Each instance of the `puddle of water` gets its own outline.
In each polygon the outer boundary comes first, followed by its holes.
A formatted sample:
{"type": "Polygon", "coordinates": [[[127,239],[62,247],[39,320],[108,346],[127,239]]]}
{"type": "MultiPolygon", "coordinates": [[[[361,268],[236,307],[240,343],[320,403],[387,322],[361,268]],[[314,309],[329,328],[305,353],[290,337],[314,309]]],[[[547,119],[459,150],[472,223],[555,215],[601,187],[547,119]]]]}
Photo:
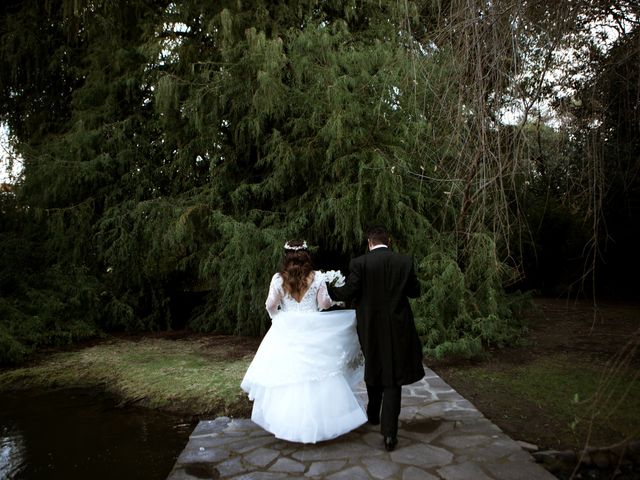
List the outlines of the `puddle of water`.
{"type": "Polygon", "coordinates": [[[62,390],[46,392],[25,392],[0,395],[0,479],[90,479],[95,480],[121,478],[150,479],[163,479],[167,477],[180,453],[186,444],[193,425],[176,416],[139,408],[118,408],[113,401],[95,392],[62,390]]]}

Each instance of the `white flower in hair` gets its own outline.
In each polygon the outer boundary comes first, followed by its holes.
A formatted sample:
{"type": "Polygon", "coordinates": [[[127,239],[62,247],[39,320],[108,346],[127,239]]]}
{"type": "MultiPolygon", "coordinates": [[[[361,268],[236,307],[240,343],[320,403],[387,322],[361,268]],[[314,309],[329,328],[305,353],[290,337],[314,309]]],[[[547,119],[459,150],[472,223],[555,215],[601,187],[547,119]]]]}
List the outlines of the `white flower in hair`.
{"type": "Polygon", "coordinates": [[[294,246],[290,245],[288,241],[284,244],[284,249],[287,250],[297,251],[300,250],[307,250],[308,246],[306,241],[303,241],[302,245],[296,245],[294,246]]]}

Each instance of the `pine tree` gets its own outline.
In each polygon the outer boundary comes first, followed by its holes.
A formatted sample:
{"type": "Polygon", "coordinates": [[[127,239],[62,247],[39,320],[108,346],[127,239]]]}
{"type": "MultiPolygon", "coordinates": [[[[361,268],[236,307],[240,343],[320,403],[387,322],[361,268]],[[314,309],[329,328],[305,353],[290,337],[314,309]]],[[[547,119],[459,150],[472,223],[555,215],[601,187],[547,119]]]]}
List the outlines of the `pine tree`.
{"type": "MultiPolygon", "coordinates": [[[[414,304],[418,325],[429,352],[477,354],[483,343],[505,343],[521,333],[502,286],[514,273],[504,262],[489,201],[477,176],[482,169],[480,144],[473,150],[466,145],[480,123],[458,104],[467,69],[450,45],[436,45],[428,30],[439,22],[440,3],[357,1],[222,2],[84,1],[57,0],[40,5],[15,2],[3,6],[0,86],[3,118],[17,139],[15,146],[25,162],[16,200],[38,232],[34,239],[43,253],[38,268],[53,275],[51,282],[85,294],[86,303],[79,302],[58,322],[84,321],[89,333],[99,329],[170,329],[180,325],[172,302],[183,292],[204,292],[204,303],[186,314],[189,329],[258,335],[265,332],[264,298],[286,238],[305,238],[321,252],[332,252],[342,261],[362,251],[364,227],[372,223],[386,223],[399,250],[414,253],[426,294],[414,304]],[[465,164],[469,175],[453,179],[465,164]]],[[[5,323],[2,334],[32,346],[36,343],[18,331],[22,310],[5,323]]],[[[27,285],[15,297],[25,298],[37,286],[27,285]]],[[[43,299],[36,307],[49,308],[43,299]]]]}

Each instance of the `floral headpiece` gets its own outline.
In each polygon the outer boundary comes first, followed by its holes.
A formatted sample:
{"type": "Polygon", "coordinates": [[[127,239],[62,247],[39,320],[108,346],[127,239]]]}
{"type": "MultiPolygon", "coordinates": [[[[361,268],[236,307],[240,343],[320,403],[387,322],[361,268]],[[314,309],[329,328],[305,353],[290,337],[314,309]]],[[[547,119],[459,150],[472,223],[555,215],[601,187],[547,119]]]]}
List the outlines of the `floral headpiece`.
{"type": "Polygon", "coordinates": [[[288,241],[285,243],[284,248],[286,250],[296,251],[301,250],[307,250],[308,246],[306,241],[307,240],[303,241],[302,245],[290,245],[288,241]]]}

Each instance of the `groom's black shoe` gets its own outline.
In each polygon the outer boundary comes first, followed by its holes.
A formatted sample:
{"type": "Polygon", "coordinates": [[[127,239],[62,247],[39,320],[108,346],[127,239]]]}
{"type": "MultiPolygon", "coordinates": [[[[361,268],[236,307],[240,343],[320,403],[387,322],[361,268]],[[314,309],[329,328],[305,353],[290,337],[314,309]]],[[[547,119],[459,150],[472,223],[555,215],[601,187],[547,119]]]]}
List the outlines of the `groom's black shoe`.
{"type": "Polygon", "coordinates": [[[397,437],[395,436],[388,436],[390,437],[385,436],[384,439],[384,445],[386,450],[389,451],[393,451],[395,448],[397,444],[397,437]]]}

